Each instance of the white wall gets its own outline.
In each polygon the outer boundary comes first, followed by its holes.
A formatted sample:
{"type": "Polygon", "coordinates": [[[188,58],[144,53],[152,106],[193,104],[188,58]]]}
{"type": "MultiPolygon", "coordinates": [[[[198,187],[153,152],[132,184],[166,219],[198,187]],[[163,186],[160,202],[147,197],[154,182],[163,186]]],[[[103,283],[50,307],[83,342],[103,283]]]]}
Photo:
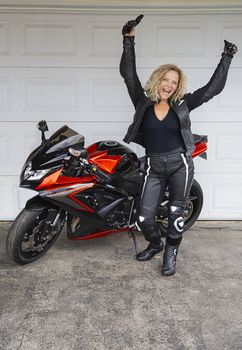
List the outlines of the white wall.
{"type": "MultiPolygon", "coordinates": [[[[39,143],[40,135],[35,127],[38,120],[46,119],[51,133],[65,123],[86,136],[86,145],[101,139],[114,139],[121,141],[132,118],[133,110],[124,85],[118,71],[119,62],[122,49],[121,27],[129,18],[128,13],[121,14],[117,12],[109,15],[95,13],[83,14],[82,10],[74,13],[40,11],[36,10],[26,14],[23,10],[19,13],[9,11],[0,13],[0,191],[1,195],[0,210],[0,219],[5,220],[14,218],[31,194],[26,190],[18,190],[18,177],[24,160],[34,146],[39,143]]],[[[223,38],[235,42],[241,49],[233,61],[226,87],[219,96],[192,113],[193,131],[209,135],[208,161],[196,159],[196,177],[202,185],[206,197],[201,219],[242,219],[242,136],[242,13],[228,14],[184,14],[177,11],[176,14],[147,14],[138,29],[136,43],[138,71],[143,84],[157,65],[168,62],[176,63],[184,69],[189,79],[189,90],[196,89],[207,82],[218,62],[223,45],[223,38]]],[[[131,143],[132,148],[142,154],[142,149],[131,143]]]]}

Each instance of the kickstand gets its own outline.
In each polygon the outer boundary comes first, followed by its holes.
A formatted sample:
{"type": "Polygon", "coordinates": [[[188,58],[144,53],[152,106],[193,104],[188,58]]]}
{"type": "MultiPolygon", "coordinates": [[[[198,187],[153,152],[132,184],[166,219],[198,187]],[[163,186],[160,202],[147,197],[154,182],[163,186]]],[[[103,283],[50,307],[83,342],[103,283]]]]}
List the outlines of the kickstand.
{"type": "Polygon", "coordinates": [[[129,239],[130,238],[134,239],[133,240],[135,250],[136,256],[138,253],[137,246],[137,242],[135,233],[133,229],[131,227],[128,232],[129,239]]]}

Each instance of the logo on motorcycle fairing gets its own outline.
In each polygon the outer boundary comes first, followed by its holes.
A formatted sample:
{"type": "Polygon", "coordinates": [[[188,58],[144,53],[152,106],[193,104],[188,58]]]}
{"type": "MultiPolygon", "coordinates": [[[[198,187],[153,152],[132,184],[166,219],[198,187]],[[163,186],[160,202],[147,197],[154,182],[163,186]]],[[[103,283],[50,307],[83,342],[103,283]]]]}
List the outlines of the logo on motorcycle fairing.
{"type": "Polygon", "coordinates": [[[178,232],[182,232],[184,227],[184,219],[181,217],[180,217],[175,220],[174,225],[175,227],[178,232]]]}

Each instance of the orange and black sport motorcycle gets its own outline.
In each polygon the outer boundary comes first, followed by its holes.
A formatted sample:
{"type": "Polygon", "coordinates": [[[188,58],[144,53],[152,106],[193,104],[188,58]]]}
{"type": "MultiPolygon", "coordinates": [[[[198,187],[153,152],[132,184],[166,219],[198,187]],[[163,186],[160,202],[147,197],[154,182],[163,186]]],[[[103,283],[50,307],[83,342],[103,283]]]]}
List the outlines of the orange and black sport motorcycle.
{"type": "MultiPolygon", "coordinates": [[[[128,231],[135,241],[135,225],[144,178],[146,161],[145,156],[140,158],[129,148],[116,141],[110,140],[98,142],[84,148],[84,137],[71,129],[67,126],[63,126],[48,139],[45,138],[45,133],[48,129],[46,122],[42,121],[37,125],[42,133],[42,144],[30,154],[25,163],[20,178],[20,187],[37,191],[38,195],[27,201],[25,208],[19,214],[10,228],[7,239],[7,252],[14,261],[20,264],[24,264],[32,262],[44,255],[57,239],[66,221],[67,223],[67,235],[70,240],[83,240],[96,238],[122,231],[128,231]]],[[[202,208],[203,200],[202,190],[198,182],[194,180],[187,203],[185,214],[185,230],[189,229],[197,219],[202,208]]],[[[156,218],[163,236],[166,236],[169,194],[167,190],[159,207],[156,218]]],[[[207,141],[207,136],[194,135],[195,150],[192,157],[201,156],[206,159],[207,141]]]]}

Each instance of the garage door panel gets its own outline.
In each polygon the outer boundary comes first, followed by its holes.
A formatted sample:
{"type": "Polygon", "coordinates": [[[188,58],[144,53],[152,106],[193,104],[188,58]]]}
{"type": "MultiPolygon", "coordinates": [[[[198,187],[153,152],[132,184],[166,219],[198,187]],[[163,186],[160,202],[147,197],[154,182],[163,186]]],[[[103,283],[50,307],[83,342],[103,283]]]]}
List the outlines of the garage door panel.
{"type": "Polygon", "coordinates": [[[241,110],[239,109],[234,110],[236,111],[217,111],[210,108],[210,103],[208,103],[196,110],[192,111],[191,116],[191,120],[194,122],[208,123],[213,122],[223,122],[240,123],[241,121],[241,110]]]}
{"type": "MultiPolygon", "coordinates": [[[[223,40],[225,39],[228,41],[235,43],[238,47],[240,49],[242,46],[242,26],[241,21],[242,20],[238,21],[233,20],[232,22],[218,23],[219,42],[221,43],[218,47],[218,54],[220,53],[222,48],[223,48],[223,40]]],[[[239,55],[241,59],[242,54],[241,50],[239,50],[237,54],[237,58],[239,55]]]]}
{"type": "MultiPolygon", "coordinates": [[[[241,135],[234,136],[224,135],[216,135],[215,137],[214,135],[215,141],[215,156],[218,161],[234,161],[239,162],[242,158],[242,151],[241,153],[242,145],[242,139],[241,135]]],[[[242,128],[240,125],[239,126],[242,132],[242,128]]]]}
{"type": "Polygon", "coordinates": [[[81,30],[81,22],[77,21],[75,17],[71,16],[61,16],[56,19],[56,16],[43,16],[32,14],[31,16],[23,15],[0,14],[0,25],[4,20],[6,24],[6,36],[8,52],[8,57],[2,56],[1,65],[20,66],[37,66],[44,65],[61,66],[72,63],[78,64],[81,60],[77,58],[80,54],[79,50],[80,44],[83,40],[79,33],[81,30]]]}
{"type": "Polygon", "coordinates": [[[72,56],[77,55],[77,31],[75,23],[59,22],[58,21],[50,22],[43,21],[41,22],[31,22],[22,22],[21,27],[22,55],[41,56],[72,56]]]}
{"type": "Polygon", "coordinates": [[[7,160],[7,139],[6,135],[3,134],[1,130],[0,135],[0,163],[6,162],[7,160]]]}
{"type": "MultiPolygon", "coordinates": [[[[242,160],[242,156],[241,152],[242,146],[242,123],[194,123],[192,129],[194,133],[204,134],[208,135],[208,146],[207,155],[208,157],[207,162],[201,159],[195,158],[196,172],[204,174],[217,174],[222,177],[222,174],[241,174],[242,160]]],[[[242,179],[241,182],[242,185],[242,179]]]]}
{"type": "Polygon", "coordinates": [[[0,55],[3,55],[8,54],[7,44],[8,40],[7,36],[8,30],[8,23],[0,21],[0,55]]]}
{"type": "Polygon", "coordinates": [[[67,80],[69,79],[62,80],[61,78],[51,79],[45,79],[41,78],[25,79],[22,80],[23,86],[22,106],[23,111],[29,110],[32,111],[46,110],[49,111],[74,111],[78,109],[78,88],[76,80],[67,80]]]}
{"type": "Polygon", "coordinates": [[[17,197],[18,177],[16,176],[0,176],[0,190],[1,196],[4,200],[0,200],[0,206],[1,220],[8,220],[12,219],[17,215],[20,210],[20,209],[17,202],[17,197]]]}
{"type": "Polygon", "coordinates": [[[137,36],[146,37],[146,40],[141,42],[142,48],[142,57],[137,61],[144,67],[156,67],[161,64],[172,63],[185,67],[189,66],[196,67],[207,66],[207,56],[210,56],[210,52],[207,48],[207,34],[209,23],[204,20],[203,16],[186,16],[158,15],[156,16],[146,16],[143,21],[143,25],[137,28],[137,36]],[[191,58],[191,64],[187,65],[187,57],[191,58]]]}
{"type": "Polygon", "coordinates": [[[200,216],[200,219],[209,220],[221,220],[221,218],[224,220],[241,220],[241,212],[242,204],[241,200],[242,196],[241,174],[227,174],[222,177],[215,174],[209,174],[209,181],[210,182],[206,181],[206,176],[203,174],[196,174],[196,179],[198,180],[202,187],[204,195],[204,204],[203,209],[200,216]]]}
{"type": "Polygon", "coordinates": [[[89,29],[89,48],[88,55],[90,58],[101,57],[120,57],[120,40],[114,40],[118,38],[122,39],[121,38],[121,31],[122,25],[121,23],[113,22],[104,23],[104,22],[97,21],[88,23],[89,29]]]}
{"type": "Polygon", "coordinates": [[[219,184],[217,180],[215,181],[217,182],[210,184],[210,190],[211,194],[210,201],[210,206],[209,210],[210,212],[215,211],[213,212],[218,211],[229,212],[233,214],[240,214],[240,210],[239,209],[242,205],[242,188],[241,184],[237,183],[239,184],[227,185],[224,181],[220,183],[219,184]],[[225,200],[223,199],[227,199],[227,201],[225,200]],[[229,201],[229,205],[228,207],[228,203],[229,201]]]}
{"type": "Polygon", "coordinates": [[[27,200],[36,195],[38,193],[32,190],[20,189],[19,186],[19,176],[0,176],[0,191],[1,195],[4,200],[0,200],[0,204],[1,220],[13,220],[24,207],[27,200]]]}
{"type": "Polygon", "coordinates": [[[176,58],[179,57],[189,56],[190,57],[204,56],[205,52],[205,41],[206,25],[203,23],[192,24],[183,22],[179,23],[176,22],[163,24],[157,23],[153,23],[153,57],[167,57],[171,56],[176,58]],[[179,31],[179,37],[177,34],[179,31]]]}
{"type": "MultiPolygon", "coordinates": [[[[122,83],[122,78],[118,77],[115,79],[109,78],[102,78],[96,79],[98,78],[89,79],[89,110],[97,112],[103,111],[108,112],[127,112],[127,116],[128,114],[130,118],[130,113],[132,110],[132,108],[129,97],[123,82],[122,83]]],[[[113,75],[116,77],[116,71],[113,75]]],[[[107,72],[107,75],[110,74],[110,72],[107,72]]],[[[113,117],[115,121],[115,116],[113,116],[113,117]]],[[[98,74],[95,75],[98,76],[98,74]]]]}
{"type": "MultiPolygon", "coordinates": [[[[242,82],[240,83],[236,83],[230,80],[223,92],[216,100],[216,110],[219,111],[230,112],[242,111],[242,101],[241,97],[242,91],[242,82]]],[[[231,118],[230,117],[231,113],[229,116],[229,120],[231,118]]]]}
{"type": "Polygon", "coordinates": [[[28,125],[27,123],[22,123],[21,122],[8,124],[9,123],[0,123],[0,175],[14,175],[19,174],[23,164],[27,156],[33,149],[39,145],[40,141],[40,136],[38,132],[35,127],[36,123],[33,122],[28,125]]]}
{"type": "Polygon", "coordinates": [[[10,107],[10,80],[8,79],[0,79],[0,110],[8,110],[10,107]]]}
{"type": "Polygon", "coordinates": [[[0,175],[15,175],[20,163],[20,159],[22,155],[20,145],[20,141],[19,134],[18,130],[15,130],[16,125],[4,125],[0,122],[0,148],[1,146],[0,155],[0,175]]]}

